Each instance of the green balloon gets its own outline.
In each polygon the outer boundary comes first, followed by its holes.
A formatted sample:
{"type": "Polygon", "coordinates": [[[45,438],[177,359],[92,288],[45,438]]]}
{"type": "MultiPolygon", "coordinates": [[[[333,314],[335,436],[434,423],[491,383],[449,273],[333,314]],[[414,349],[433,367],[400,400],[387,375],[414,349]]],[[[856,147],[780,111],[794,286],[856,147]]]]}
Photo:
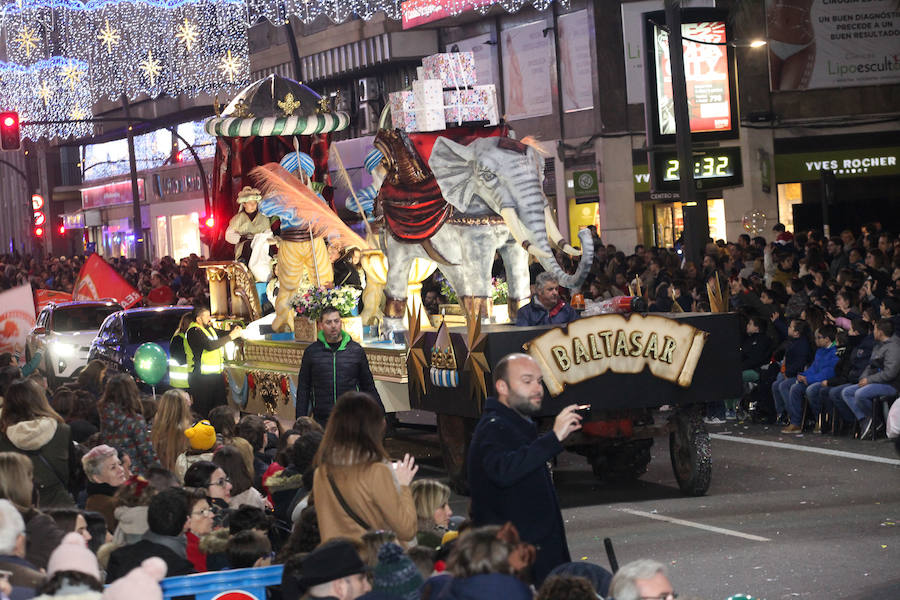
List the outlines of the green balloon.
{"type": "Polygon", "coordinates": [[[133,360],[136,374],[147,384],[153,386],[160,382],[166,374],[168,369],[168,363],[166,351],[160,345],[151,342],[147,342],[138,347],[135,352],[133,360]]]}

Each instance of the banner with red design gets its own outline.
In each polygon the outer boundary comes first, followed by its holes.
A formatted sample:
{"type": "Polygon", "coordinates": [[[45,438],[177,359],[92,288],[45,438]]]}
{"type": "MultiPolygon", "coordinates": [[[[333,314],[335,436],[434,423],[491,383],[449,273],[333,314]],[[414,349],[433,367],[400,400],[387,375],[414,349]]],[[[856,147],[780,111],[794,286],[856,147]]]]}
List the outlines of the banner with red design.
{"type": "Polygon", "coordinates": [[[35,291],[35,296],[36,314],[40,312],[45,306],[51,302],[67,302],[73,300],[72,294],[67,292],[45,289],[39,289],[35,291]]]}
{"type": "Polygon", "coordinates": [[[136,290],[98,255],[96,253],[91,255],[82,268],[73,289],[73,296],[75,300],[95,300],[111,298],[117,300],[125,309],[130,308],[141,301],[142,295],[136,290]]]}
{"type": "Polygon", "coordinates": [[[24,354],[25,344],[27,335],[33,327],[35,322],[35,310],[33,293],[30,285],[23,285],[0,293],[0,352],[8,352],[24,354]]]}

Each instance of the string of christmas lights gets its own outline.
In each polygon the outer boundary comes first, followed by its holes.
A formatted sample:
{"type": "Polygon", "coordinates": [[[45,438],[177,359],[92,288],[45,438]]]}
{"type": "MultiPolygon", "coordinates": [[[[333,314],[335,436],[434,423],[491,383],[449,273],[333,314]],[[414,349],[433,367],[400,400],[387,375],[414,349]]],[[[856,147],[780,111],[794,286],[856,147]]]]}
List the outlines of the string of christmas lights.
{"type": "MultiPolygon", "coordinates": [[[[76,120],[91,118],[92,99],[88,88],[80,84],[74,73],[87,72],[87,64],[75,60],[56,57],[27,66],[0,62],[0,106],[17,108],[21,121],[76,120]]],[[[89,135],[92,130],[90,123],[70,123],[39,125],[25,125],[22,129],[22,136],[29,139],[81,136],[89,135]]]]}
{"type": "Polygon", "coordinates": [[[55,2],[50,6],[43,0],[22,0],[21,4],[7,5],[4,24],[7,54],[11,62],[27,66],[54,56],[65,56],[87,64],[88,69],[79,75],[88,85],[94,98],[116,98],[124,93],[132,98],[145,94],[155,97],[161,94],[194,96],[204,92],[229,94],[249,83],[249,63],[246,30],[246,7],[240,0],[186,0],[123,2],[103,0],[83,4],[77,0],[55,2]]]}

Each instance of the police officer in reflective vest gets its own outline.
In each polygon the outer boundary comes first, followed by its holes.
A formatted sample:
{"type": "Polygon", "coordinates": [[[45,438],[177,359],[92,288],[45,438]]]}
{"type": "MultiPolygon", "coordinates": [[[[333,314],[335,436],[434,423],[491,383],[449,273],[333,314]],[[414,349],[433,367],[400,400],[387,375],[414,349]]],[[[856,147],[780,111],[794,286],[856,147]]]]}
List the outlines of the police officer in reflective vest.
{"type": "Polygon", "coordinates": [[[169,382],[172,387],[185,390],[189,388],[188,378],[193,367],[192,353],[186,341],[186,333],[188,328],[193,321],[193,313],[186,313],[180,321],[178,329],[170,340],[169,351],[169,382]]]}
{"type": "Polygon", "coordinates": [[[186,337],[193,367],[189,377],[190,392],[193,397],[193,410],[205,419],[213,407],[226,404],[226,391],[223,373],[224,367],[224,345],[240,336],[243,328],[237,327],[228,332],[213,329],[209,308],[197,307],[193,312],[194,320],[187,329],[186,337]]]}

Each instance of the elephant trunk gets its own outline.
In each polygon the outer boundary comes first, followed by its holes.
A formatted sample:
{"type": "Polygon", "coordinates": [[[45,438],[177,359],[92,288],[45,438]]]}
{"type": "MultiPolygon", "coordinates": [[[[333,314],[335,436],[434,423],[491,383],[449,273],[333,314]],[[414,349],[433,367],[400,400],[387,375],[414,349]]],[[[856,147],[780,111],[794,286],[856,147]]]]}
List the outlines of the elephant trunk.
{"type": "Polygon", "coordinates": [[[529,190],[516,196],[514,205],[511,197],[507,199],[507,203],[518,207],[517,211],[507,208],[500,211],[514,238],[534,256],[546,270],[556,276],[561,286],[574,290],[580,288],[586,277],[593,257],[593,239],[589,230],[585,229],[578,233],[581,243],[582,255],[575,273],[571,275],[565,272],[555,259],[550,246],[550,236],[554,237],[553,242],[561,246],[571,248],[568,244],[562,244],[562,237],[552,220],[546,216],[547,201],[541,190],[541,182],[532,174],[527,185],[522,185],[525,181],[526,175],[514,173],[509,179],[520,181],[517,190],[529,190]]]}

